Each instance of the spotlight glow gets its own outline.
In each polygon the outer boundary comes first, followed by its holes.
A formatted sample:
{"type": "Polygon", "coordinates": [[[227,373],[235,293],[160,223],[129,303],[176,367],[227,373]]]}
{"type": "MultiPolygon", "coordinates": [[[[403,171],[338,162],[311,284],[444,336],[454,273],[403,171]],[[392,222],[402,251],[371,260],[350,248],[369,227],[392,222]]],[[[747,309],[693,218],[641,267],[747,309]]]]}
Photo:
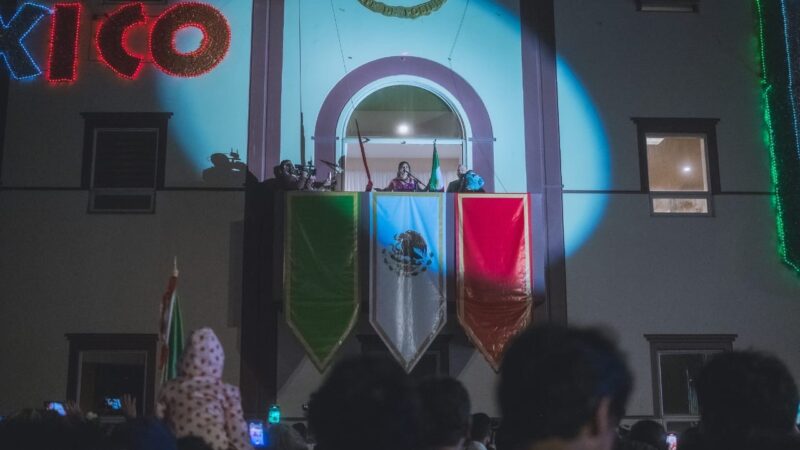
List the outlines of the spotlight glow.
{"type": "Polygon", "coordinates": [[[407,123],[402,123],[397,126],[396,130],[398,134],[403,135],[408,135],[410,132],[410,127],[407,123]]]}
{"type": "MultiPolygon", "coordinates": [[[[181,112],[171,118],[169,124],[169,139],[178,151],[168,153],[168,158],[175,158],[167,164],[181,169],[170,171],[168,182],[177,185],[191,185],[201,182],[201,169],[208,168],[208,156],[213,153],[224,152],[231,148],[246,149],[248,128],[250,42],[252,18],[252,1],[236,1],[223,4],[217,8],[227,19],[231,30],[230,45],[227,55],[213,70],[200,77],[192,78],[174,77],[152,70],[157,83],[159,99],[165,110],[181,112]]],[[[179,52],[190,52],[198,48],[198,41],[202,41],[202,31],[192,26],[176,33],[174,44],[179,52]]],[[[241,157],[246,163],[247,152],[242,150],[241,157]]]]}
{"type": "Polygon", "coordinates": [[[565,190],[587,191],[579,193],[564,193],[564,227],[565,251],[568,256],[576,252],[591,235],[603,217],[608,199],[606,191],[610,187],[611,173],[609,146],[601,118],[590,96],[576,75],[562,58],[558,56],[557,67],[559,109],[560,141],[563,162],[570,162],[562,164],[562,180],[565,190]],[[584,130],[580,133],[563,132],[563,130],[584,130]]]}

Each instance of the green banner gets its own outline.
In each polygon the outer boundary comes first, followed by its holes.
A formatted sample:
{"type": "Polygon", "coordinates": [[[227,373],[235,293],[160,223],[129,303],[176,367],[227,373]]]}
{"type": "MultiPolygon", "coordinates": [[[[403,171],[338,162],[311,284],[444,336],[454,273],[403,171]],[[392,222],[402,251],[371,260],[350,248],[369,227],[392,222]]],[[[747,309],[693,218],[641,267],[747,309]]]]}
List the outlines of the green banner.
{"type": "Polygon", "coordinates": [[[288,324],[300,341],[311,359],[320,371],[324,370],[355,324],[360,303],[358,288],[358,221],[359,202],[358,193],[330,193],[289,192],[287,196],[284,259],[284,312],[288,324]]]}

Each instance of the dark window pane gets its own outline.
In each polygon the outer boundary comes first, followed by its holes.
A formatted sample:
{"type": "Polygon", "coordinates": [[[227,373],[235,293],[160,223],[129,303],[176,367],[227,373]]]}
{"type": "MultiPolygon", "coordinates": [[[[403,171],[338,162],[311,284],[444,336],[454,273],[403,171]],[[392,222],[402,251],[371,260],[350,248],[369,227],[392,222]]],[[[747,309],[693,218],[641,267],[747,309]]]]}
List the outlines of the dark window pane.
{"type": "Polygon", "coordinates": [[[96,136],[93,188],[154,188],[156,183],[156,172],[158,148],[158,130],[147,131],[107,130],[98,130],[96,136]]]}
{"type": "Polygon", "coordinates": [[[687,353],[683,354],[660,354],[660,369],[662,396],[662,406],[664,415],[699,415],[695,387],[695,383],[700,370],[704,363],[706,355],[697,353],[687,353]]]}

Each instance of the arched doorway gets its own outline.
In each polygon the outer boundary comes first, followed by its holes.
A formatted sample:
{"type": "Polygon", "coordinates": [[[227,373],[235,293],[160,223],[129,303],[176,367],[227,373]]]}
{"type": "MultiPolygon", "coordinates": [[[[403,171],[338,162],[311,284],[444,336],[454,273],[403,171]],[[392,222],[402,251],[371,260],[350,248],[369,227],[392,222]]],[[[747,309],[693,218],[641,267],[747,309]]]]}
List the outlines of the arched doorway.
{"type": "MultiPolygon", "coordinates": [[[[432,92],[449,103],[462,119],[466,152],[465,160],[484,178],[486,192],[494,192],[494,139],[491,122],[485,106],[475,90],[459,74],[436,62],[421,58],[408,56],[393,56],[372,61],[351,71],[333,87],[323,102],[316,122],[314,136],[314,153],[318,180],[328,176],[328,170],[322,160],[334,162],[343,154],[342,143],[346,134],[346,126],[352,111],[369,94],[389,85],[410,84],[432,92]]],[[[427,182],[427,174],[422,177],[427,182]]]]}
{"type": "Polygon", "coordinates": [[[403,79],[381,80],[366,87],[359,92],[344,110],[339,124],[341,134],[344,138],[338,152],[340,161],[346,169],[343,175],[343,191],[363,191],[368,182],[357,138],[359,128],[362,137],[368,139],[364,146],[374,186],[380,188],[387,186],[390,180],[395,177],[397,165],[400,161],[409,161],[413,174],[426,184],[431,172],[433,147],[435,142],[442,172],[446,183],[457,178],[457,166],[461,164],[470,165],[470,150],[467,136],[468,125],[464,120],[456,101],[441,89],[419,80],[403,79]]]}

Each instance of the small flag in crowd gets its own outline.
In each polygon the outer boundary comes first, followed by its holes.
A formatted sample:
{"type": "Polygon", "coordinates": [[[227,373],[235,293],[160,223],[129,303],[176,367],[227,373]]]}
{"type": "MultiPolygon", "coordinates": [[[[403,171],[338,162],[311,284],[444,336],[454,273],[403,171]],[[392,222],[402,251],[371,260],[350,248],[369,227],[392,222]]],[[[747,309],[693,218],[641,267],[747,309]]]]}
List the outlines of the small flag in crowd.
{"type": "Polygon", "coordinates": [[[178,276],[177,261],[175,261],[173,273],[168,282],[167,289],[162,297],[161,308],[161,319],[159,336],[160,348],[160,356],[158,368],[163,382],[177,377],[179,360],[184,347],[184,339],[182,317],[177,292],[177,280],[178,276]]]}

